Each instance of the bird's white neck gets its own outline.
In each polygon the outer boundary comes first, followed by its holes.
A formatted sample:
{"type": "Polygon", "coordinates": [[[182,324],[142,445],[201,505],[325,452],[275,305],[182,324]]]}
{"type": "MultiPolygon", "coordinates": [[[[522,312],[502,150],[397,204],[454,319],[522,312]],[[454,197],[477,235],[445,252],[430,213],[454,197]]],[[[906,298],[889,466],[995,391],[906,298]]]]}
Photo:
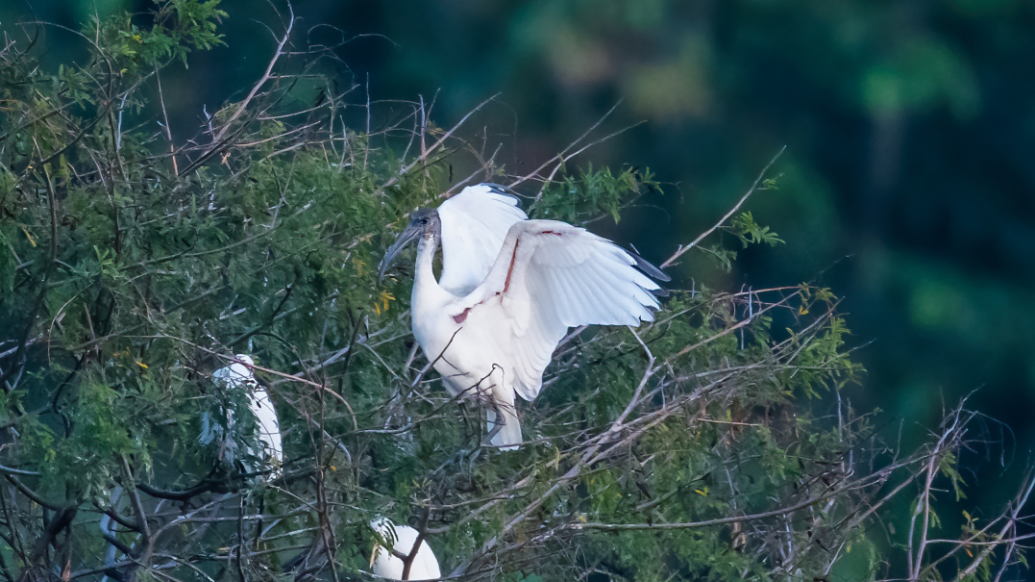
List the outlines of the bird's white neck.
{"type": "Polygon", "coordinates": [[[437,236],[421,236],[418,245],[415,276],[410,306],[414,309],[438,309],[449,300],[455,298],[452,294],[441,288],[435,276],[433,264],[439,241],[437,236]]]}

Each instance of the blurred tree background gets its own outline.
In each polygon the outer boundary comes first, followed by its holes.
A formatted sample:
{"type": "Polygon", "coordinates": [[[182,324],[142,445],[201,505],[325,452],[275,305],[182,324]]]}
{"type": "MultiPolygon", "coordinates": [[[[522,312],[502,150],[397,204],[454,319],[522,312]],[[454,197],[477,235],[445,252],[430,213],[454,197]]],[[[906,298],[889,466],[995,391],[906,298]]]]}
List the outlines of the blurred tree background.
{"type": "MultiPolygon", "coordinates": [[[[1032,311],[1035,246],[1035,78],[1024,72],[1035,54],[1035,4],[1021,0],[548,0],[486,2],[462,0],[432,2],[295,0],[294,8],[312,44],[335,45],[340,61],[321,65],[356,84],[353,101],[422,98],[435,102],[435,118],[449,126],[487,96],[501,94],[482,117],[488,141],[507,144],[496,160],[514,175],[531,171],[621,102],[604,124],[605,132],[641,124],[586,153],[578,164],[649,166],[666,189],[624,213],[621,229],[606,234],[635,243],[646,257],[659,259],[709,226],[746,190],[761,168],[784,143],[789,147],[775,169],[779,188],[756,195],[750,206],[788,240],[786,245],[747,248],[731,274],[707,272],[703,282],[729,290],[814,280],[846,297],[841,309],[850,314],[857,360],[869,370],[866,382],[845,392],[862,411],[879,406],[911,426],[933,425],[960,396],[981,387],[971,404],[1014,428],[1019,451],[1030,450],[1035,434],[1027,417],[1035,401],[1035,318],[1032,311]]],[[[172,67],[164,80],[171,127],[196,127],[260,74],[277,39],[269,28],[284,7],[250,0],[223,0],[225,46],[191,55],[189,72],[172,67]]],[[[0,23],[40,21],[76,28],[93,15],[146,9],[142,0],[11,0],[0,4],[0,23]]],[[[42,27],[45,64],[86,58],[81,39],[56,27],[42,27]]]]}

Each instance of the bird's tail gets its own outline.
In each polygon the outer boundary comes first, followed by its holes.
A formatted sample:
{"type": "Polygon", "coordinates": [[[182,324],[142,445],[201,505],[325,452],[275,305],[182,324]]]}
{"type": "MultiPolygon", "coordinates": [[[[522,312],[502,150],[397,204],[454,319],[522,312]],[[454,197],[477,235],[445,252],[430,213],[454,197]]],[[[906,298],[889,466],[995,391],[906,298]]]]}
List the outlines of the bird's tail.
{"type": "Polygon", "coordinates": [[[491,438],[491,444],[500,448],[500,450],[507,451],[517,450],[522,440],[520,422],[513,405],[500,403],[498,407],[490,407],[485,410],[490,433],[497,429],[497,414],[502,413],[502,425],[496,433],[491,438]]]}

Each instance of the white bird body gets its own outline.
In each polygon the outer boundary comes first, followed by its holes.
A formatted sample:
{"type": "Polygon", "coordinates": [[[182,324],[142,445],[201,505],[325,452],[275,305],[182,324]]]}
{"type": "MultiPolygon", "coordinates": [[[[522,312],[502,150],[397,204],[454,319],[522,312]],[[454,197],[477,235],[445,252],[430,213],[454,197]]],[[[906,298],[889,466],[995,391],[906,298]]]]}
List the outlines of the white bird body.
{"type": "MultiPolygon", "coordinates": [[[[489,305],[481,305],[469,311],[463,323],[458,323],[451,313],[464,311],[456,306],[465,298],[453,296],[416,299],[420,286],[415,283],[411,314],[415,337],[429,359],[434,359],[434,369],[438,371],[449,394],[454,397],[467,396],[476,397],[490,405],[486,410],[490,432],[495,426],[496,414],[491,405],[495,402],[503,411],[510,411],[507,421],[492,441],[497,445],[513,445],[521,442],[520,425],[514,413],[515,391],[502,366],[509,360],[505,340],[492,332],[501,328],[494,319],[501,315],[489,305]]],[[[424,278],[418,275],[417,280],[424,278]]]]}
{"type": "Polygon", "coordinates": [[[277,474],[279,475],[279,468],[283,463],[283,452],[281,434],[277,414],[272,402],[267,393],[264,389],[258,388],[250,396],[250,409],[257,422],[258,437],[265,446],[265,455],[258,455],[270,457],[278,468],[277,474]]]}
{"type": "MultiPolygon", "coordinates": [[[[213,372],[212,377],[214,381],[221,383],[228,389],[245,388],[248,392],[249,408],[256,420],[257,425],[256,429],[259,440],[264,446],[264,450],[260,454],[250,451],[254,456],[270,458],[276,470],[269,475],[271,479],[279,476],[283,458],[282,440],[277,413],[268,394],[255,379],[252,369],[254,362],[250,356],[239,354],[235,356],[239,361],[213,372]]],[[[232,410],[228,415],[228,424],[231,428],[234,423],[232,410]]]]}
{"type": "MultiPolygon", "coordinates": [[[[494,435],[491,442],[505,450],[514,450],[521,441],[520,424],[514,407],[515,393],[532,401],[540,391],[543,374],[555,348],[570,327],[589,324],[637,326],[642,321],[651,321],[658,303],[653,293],[661,288],[636,267],[654,269],[656,278],[666,276],[610,241],[561,221],[522,219],[513,212],[489,218],[497,227],[504,223],[508,231],[497,248],[494,238],[475,248],[477,239],[467,236],[467,252],[453,234],[445,234],[446,223],[462,229],[463,225],[454,215],[437,226],[435,217],[454,214],[449,200],[436,211],[419,211],[407,232],[419,231],[420,237],[411,306],[413,333],[451,395],[491,396],[496,408],[486,411],[494,435]],[[449,280],[462,294],[453,293],[434,278],[433,261],[441,229],[443,245],[443,273],[457,273],[456,263],[467,264],[462,277],[449,280]],[[480,256],[495,254],[491,268],[482,273],[480,256]],[[502,426],[497,426],[497,411],[503,415],[502,426]],[[480,282],[471,288],[470,281],[480,277],[480,282]],[[454,243],[447,248],[445,241],[452,238],[454,243]]],[[[459,196],[505,198],[483,186],[468,188],[459,196]]],[[[396,253],[414,234],[404,234],[388,254],[396,253]]],[[[483,222],[466,233],[485,231],[483,222]]]]}
{"type": "Polygon", "coordinates": [[[411,553],[419,532],[413,528],[405,525],[395,525],[385,517],[371,522],[371,525],[386,542],[392,543],[392,548],[388,549],[377,543],[374,547],[371,560],[371,569],[375,575],[385,578],[397,580],[432,580],[441,578],[439,563],[425,538],[422,542],[411,564],[408,577],[403,578],[404,564],[403,560],[393,554],[393,550],[398,553],[407,556],[411,553]]]}

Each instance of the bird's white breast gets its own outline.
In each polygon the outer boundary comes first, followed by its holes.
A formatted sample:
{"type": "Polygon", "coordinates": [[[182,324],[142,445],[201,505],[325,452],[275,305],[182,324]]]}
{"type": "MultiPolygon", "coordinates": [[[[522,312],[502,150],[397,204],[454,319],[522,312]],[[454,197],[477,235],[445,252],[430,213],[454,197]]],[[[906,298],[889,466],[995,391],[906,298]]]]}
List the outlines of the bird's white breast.
{"type": "Polygon", "coordinates": [[[448,307],[424,314],[414,309],[414,333],[426,356],[434,362],[434,367],[443,378],[447,390],[455,396],[462,392],[473,395],[477,393],[485,394],[491,390],[498,398],[502,396],[506,402],[512,402],[513,397],[499,394],[504,384],[509,384],[507,370],[511,365],[512,358],[507,349],[509,334],[504,327],[497,325],[500,310],[497,299],[483,304],[476,305],[463,315],[460,323],[448,314],[448,307]]]}

